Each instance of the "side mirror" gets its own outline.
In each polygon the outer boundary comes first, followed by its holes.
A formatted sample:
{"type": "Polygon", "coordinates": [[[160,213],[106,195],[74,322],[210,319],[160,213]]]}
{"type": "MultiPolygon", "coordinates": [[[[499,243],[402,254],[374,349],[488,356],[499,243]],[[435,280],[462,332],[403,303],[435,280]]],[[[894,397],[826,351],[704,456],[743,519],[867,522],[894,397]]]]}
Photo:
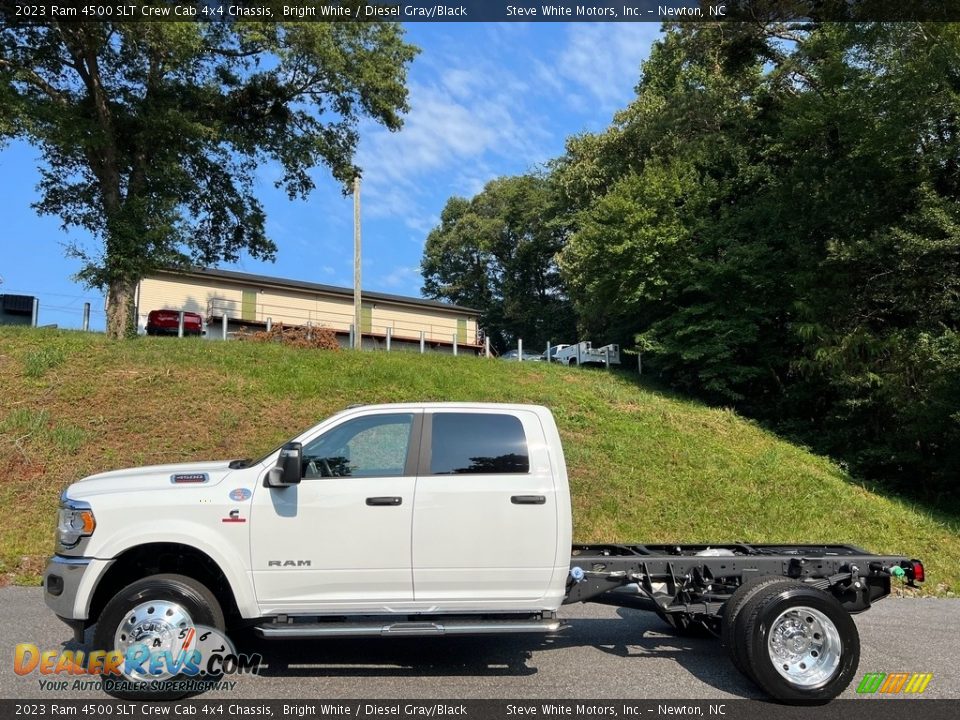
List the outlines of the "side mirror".
{"type": "Polygon", "coordinates": [[[283,488],[299,484],[302,476],[302,444],[297,441],[285,444],[281,449],[277,465],[269,470],[265,479],[265,486],[273,488],[283,488]]]}

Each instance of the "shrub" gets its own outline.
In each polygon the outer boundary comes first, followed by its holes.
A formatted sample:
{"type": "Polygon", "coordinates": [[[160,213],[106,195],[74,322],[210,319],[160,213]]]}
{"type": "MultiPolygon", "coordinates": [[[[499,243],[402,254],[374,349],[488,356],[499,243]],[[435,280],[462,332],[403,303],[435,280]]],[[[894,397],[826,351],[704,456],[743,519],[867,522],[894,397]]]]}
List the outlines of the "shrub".
{"type": "Polygon", "coordinates": [[[245,327],[235,334],[238,340],[257,342],[274,342],[293,347],[337,351],[341,349],[335,333],[332,329],[325,327],[300,326],[285,328],[282,323],[278,323],[268,331],[252,331],[245,327]]]}

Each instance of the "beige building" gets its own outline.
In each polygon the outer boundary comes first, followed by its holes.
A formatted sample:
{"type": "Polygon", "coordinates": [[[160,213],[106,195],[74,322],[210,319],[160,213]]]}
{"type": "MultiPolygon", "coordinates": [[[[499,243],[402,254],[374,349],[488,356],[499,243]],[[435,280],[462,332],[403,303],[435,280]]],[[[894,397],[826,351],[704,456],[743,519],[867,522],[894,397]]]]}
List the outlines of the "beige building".
{"type": "MultiPolygon", "coordinates": [[[[269,323],[296,326],[326,327],[335,330],[343,345],[347,345],[354,318],[353,289],[237,272],[212,269],[159,271],[139,283],[136,295],[139,330],[144,331],[149,311],[162,309],[181,310],[198,313],[204,317],[207,338],[222,339],[225,317],[228,334],[241,328],[262,329],[269,323]]],[[[478,311],[437,301],[375,292],[362,292],[361,330],[365,347],[384,348],[389,340],[392,349],[431,349],[450,352],[455,347],[466,352],[476,352],[483,346],[478,330],[478,311]]]]}

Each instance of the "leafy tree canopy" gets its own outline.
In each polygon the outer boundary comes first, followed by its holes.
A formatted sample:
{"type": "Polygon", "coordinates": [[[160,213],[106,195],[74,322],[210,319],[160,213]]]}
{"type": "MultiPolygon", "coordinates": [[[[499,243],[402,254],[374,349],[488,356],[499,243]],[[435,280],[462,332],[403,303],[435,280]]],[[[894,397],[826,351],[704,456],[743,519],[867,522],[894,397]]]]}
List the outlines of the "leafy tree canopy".
{"type": "Polygon", "coordinates": [[[425,295],[481,310],[481,321],[496,349],[502,351],[514,346],[519,337],[527,348],[540,348],[548,342],[570,342],[575,335],[573,314],[561,281],[555,257],[563,242],[565,230],[556,220],[555,190],[545,178],[529,175],[492,181],[472,200],[455,197],[449,200],[441,215],[441,223],[427,237],[422,266],[425,295]]]}
{"type": "Polygon", "coordinates": [[[91,286],[108,291],[108,333],[117,338],[130,330],[133,290],[138,280],[157,267],[194,263],[203,265],[237,259],[242,250],[257,258],[272,259],[277,249],[265,233],[263,209],[254,192],[255,169],[264,162],[274,162],[283,172],[278,184],[292,197],[306,197],[314,186],[309,171],[318,164],[326,165],[336,178],[347,183],[358,171],[353,162],[360,118],[367,117],[395,131],[407,109],[406,68],[416,53],[396,23],[121,23],[117,22],[18,24],[6,15],[0,17],[0,133],[26,139],[42,151],[39,213],[61,216],[64,225],[85,228],[100,242],[96,250],[75,245],[69,251],[84,263],[78,277],[91,286]]]}
{"type": "Polygon", "coordinates": [[[960,31],[950,24],[740,24],[670,26],[644,66],[637,97],[604,133],[571,139],[566,155],[552,165],[573,230],[560,258],[580,319],[627,343],[632,335],[647,352],[648,364],[677,386],[770,420],[850,462],[859,472],[912,488],[923,477],[928,493],[952,488],[960,471],[960,384],[956,370],[960,362],[960,84],[960,31]]]}

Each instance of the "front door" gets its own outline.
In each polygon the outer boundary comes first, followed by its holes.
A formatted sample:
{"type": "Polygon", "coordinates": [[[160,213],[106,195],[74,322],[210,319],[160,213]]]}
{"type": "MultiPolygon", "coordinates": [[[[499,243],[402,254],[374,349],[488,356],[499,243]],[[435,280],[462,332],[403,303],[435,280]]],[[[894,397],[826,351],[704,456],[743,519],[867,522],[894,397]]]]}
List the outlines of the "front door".
{"type": "Polygon", "coordinates": [[[264,613],[308,611],[314,609],[385,610],[393,603],[413,601],[411,570],[411,532],[416,462],[421,412],[366,413],[346,420],[303,442],[303,477],[299,485],[281,489],[258,486],[253,495],[251,513],[251,560],[258,601],[264,613]]]}

